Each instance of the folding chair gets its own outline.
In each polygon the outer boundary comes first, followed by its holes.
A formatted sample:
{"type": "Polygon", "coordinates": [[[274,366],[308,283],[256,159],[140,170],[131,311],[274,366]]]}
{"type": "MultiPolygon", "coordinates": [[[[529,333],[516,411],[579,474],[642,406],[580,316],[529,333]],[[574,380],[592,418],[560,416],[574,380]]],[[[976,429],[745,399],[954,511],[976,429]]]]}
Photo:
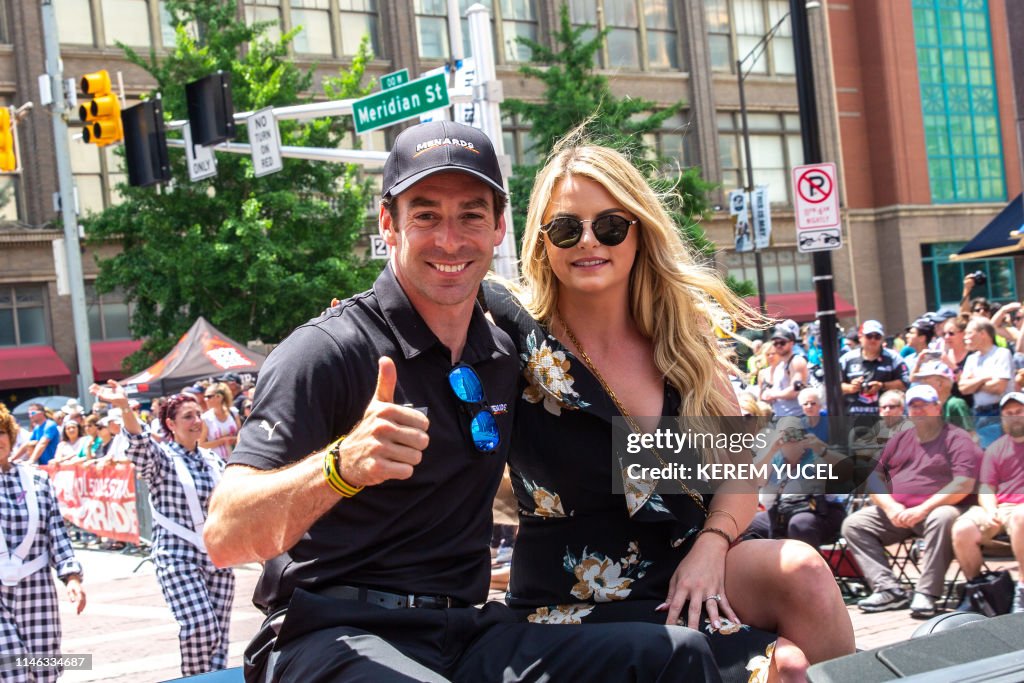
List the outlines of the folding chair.
{"type": "Polygon", "coordinates": [[[916,577],[911,577],[907,570],[911,567],[920,577],[920,570],[919,563],[921,555],[924,550],[924,541],[918,537],[911,536],[898,543],[894,551],[886,550],[886,554],[893,572],[900,585],[912,590],[916,582],[916,577]]]}
{"type": "Polygon", "coordinates": [[[840,537],[833,543],[828,546],[822,546],[819,551],[829,565],[845,602],[867,596],[870,592],[868,588],[867,582],[848,547],[844,538],[840,537]]]}

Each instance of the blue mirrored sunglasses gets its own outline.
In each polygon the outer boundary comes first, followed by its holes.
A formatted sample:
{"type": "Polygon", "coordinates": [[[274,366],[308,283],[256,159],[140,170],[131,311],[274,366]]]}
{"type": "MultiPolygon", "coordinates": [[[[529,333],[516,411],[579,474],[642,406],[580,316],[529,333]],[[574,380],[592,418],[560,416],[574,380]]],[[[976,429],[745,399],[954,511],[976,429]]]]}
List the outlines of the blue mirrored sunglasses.
{"type": "Polygon", "coordinates": [[[470,432],[475,448],[482,453],[490,453],[496,450],[500,442],[500,435],[497,424],[490,407],[486,400],[481,380],[475,370],[467,364],[459,363],[449,373],[448,378],[450,386],[470,419],[470,432]]]}

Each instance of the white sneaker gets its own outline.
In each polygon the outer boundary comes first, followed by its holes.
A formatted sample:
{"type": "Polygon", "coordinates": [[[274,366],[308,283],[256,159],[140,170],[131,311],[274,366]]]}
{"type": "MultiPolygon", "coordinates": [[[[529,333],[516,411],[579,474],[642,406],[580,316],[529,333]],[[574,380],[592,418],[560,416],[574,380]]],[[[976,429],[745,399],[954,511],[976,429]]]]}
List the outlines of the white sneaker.
{"type": "Polygon", "coordinates": [[[934,597],[916,591],[910,604],[911,617],[916,618],[920,618],[925,619],[930,618],[937,613],[934,597]]]}
{"type": "Polygon", "coordinates": [[[1015,588],[1015,592],[1011,610],[1011,613],[1024,613],[1024,582],[1018,582],[1015,588]]]}

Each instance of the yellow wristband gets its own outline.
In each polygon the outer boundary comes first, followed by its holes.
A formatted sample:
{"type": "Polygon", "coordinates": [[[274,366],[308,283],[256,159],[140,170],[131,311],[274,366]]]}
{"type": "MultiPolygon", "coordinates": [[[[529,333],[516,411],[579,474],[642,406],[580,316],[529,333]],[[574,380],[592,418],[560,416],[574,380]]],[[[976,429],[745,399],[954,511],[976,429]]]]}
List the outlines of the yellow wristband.
{"type": "Polygon", "coordinates": [[[356,487],[351,485],[342,478],[338,469],[337,464],[338,450],[345,437],[343,436],[331,444],[324,452],[324,458],[323,465],[325,478],[330,488],[344,498],[349,498],[354,496],[361,491],[364,487],[356,487]]]}

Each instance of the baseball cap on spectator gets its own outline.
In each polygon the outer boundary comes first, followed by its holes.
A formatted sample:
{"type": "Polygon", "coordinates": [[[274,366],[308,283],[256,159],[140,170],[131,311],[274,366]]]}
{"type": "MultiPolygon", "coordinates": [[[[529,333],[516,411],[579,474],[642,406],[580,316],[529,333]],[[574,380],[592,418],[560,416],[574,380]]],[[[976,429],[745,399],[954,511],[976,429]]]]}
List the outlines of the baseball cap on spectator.
{"type": "Polygon", "coordinates": [[[855,326],[851,326],[846,330],[845,337],[848,340],[857,340],[858,336],[858,330],[855,326]]]}
{"type": "Polygon", "coordinates": [[[1002,397],[999,403],[1000,408],[1004,407],[1009,401],[1014,401],[1024,405],[1024,392],[1014,391],[1006,394],[1002,397]]]}
{"type": "Polygon", "coordinates": [[[195,384],[185,388],[180,392],[183,393],[196,394],[200,395],[204,394],[204,389],[200,384],[195,384]]]}
{"type": "Polygon", "coordinates": [[[860,328],[860,334],[866,335],[871,334],[879,334],[884,336],[885,333],[883,325],[877,320],[868,320],[863,322],[860,328]]]}
{"type": "Polygon", "coordinates": [[[407,128],[397,136],[384,166],[382,188],[382,196],[395,196],[427,177],[442,172],[458,172],[476,177],[503,195],[507,195],[503,185],[500,167],[490,139],[480,130],[460,123],[449,121],[436,121],[407,128]]]}
{"type": "Polygon", "coordinates": [[[789,341],[795,341],[795,334],[789,329],[781,324],[775,327],[771,335],[771,339],[783,339],[789,341]]]}
{"type": "Polygon", "coordinates": [[[928,403],[939,403],[939,397],[937,391],[931,386],[923,384],[918,384],[911,387],[906,393],[905,398],[905,402],[908,406],[915,401],[924,401],[928,403]]]}
{"type": "Polygon", "coordinates": [[[953,383],[954,377],[952,370],[944,363],[940,361],[930,361],[922,364],[916,373],[916,377],[929,377],[933,376],[942,377],[953,383]]]}
{"type": "Polygon", "coordinates": [[[241,377],[236,373],[230,372],[222,375],[215,380],[221,382],[232,382],[241,385],[241,377]]]}
{"type": "Polygon", "coordinates": [[[934,332],[934,323],[928,319],[923,317],[917,319],[906,328],[906,330],[915,329],[920,333],[930,334],[934,332]]]}

